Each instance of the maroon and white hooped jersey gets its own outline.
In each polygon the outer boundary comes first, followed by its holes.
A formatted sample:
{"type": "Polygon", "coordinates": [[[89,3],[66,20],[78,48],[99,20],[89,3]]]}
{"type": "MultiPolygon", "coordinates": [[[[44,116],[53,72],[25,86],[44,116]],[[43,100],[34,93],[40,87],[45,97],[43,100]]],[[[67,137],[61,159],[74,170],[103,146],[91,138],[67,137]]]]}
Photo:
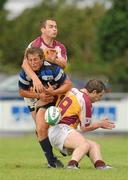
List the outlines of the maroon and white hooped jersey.
{"type": "Polygon", "coordinates": [[[43,51],[45,56],[47,56],[47,52],[50,50],[55,50],[57,55],[57,58],[61,58],[63,57],[67,62],[67,53],[66,49],[64,45],[58,41],[54,40],[53,43],[53,45],[51,46],[47,45],[44,41],[42,37],[40,37],[42,36],[38,37],[28,45],[28,48],[33,47],[40,47],[43,51]]]}
{"type": "Polygon", "coordinates": [[[76,88],[73,88],[69,91],[68,91],[64,98],[62,100],[58,105],[59,108],[61,112],[61,117],[62,115],[61,121],[58,123],[66,124],[74,128],[77,128],[80,123],[80,126],[86,127],[90,125],[91,124],[92,112],[92,104],[90,98],[87,94],[82,92],[76,88]]]}

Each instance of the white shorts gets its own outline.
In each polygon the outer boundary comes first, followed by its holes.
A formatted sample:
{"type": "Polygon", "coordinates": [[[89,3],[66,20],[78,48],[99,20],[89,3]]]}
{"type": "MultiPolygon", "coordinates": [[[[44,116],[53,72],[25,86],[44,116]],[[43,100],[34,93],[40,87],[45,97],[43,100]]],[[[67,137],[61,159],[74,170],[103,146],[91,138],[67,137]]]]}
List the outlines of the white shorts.
{"type": "Polygon", "coordinates": [[[36,102],[39,100],[35,98],[24,98],[24,100],[28,107],[30,111],[34,111],[35,109],[36,102]]]}
{"type": "Polygon", "coordinates": [[[67,150],[68,149],[64,148],[64,144],[66,137],[67,139],[68,134],[72,132],[73,131],[75,130],[69,126],[65,124],[57,124],[57,125],[50,127],[48,131],[48,135],[50,142],[52,146],[57,148],[62,152],[66,154],[68,154],[67,150]]]}

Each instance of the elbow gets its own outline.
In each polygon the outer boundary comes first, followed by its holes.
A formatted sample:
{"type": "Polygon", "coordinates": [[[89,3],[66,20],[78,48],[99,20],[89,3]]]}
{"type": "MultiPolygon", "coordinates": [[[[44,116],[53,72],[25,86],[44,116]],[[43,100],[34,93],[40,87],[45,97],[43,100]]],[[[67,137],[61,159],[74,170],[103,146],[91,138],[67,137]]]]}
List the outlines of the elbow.
{"type": "Polygon", "coordinates": [[[73,84],[71,82],[69,85],[69,91],[73,86],[73,84]]]}
{"type": "Polygon", "coordinates": [[[23,59],[23,61],[21,66],[24,70],[25,68],[27,63],[26,59],[23,59]]]}
{"type": "Polygon", "coordinates": [[[64,70],[67,66],[67,62],[65,60],[63,64],[62,63],[62,67],[64,70]]]}
{"type": "Polygon", "coordinates": [[[64,59],[65,60],[61,61],[60,66],[63,70],[64,69],[67,67],[67,61],[64,59]]]}
{"type": "Polygon", "coordinates": [[[19,92],[19,96],[24,97],[22,90],[20,88],[19,92]]]}
{"type": "Polygon", "coordinates": [[[73,84],[70,80],[68,83],[69,88],[70,90],[73,86],[73,84]]]}
{"type": "Polygon", "coordinates": [[[68,82],[64,85],[66,85],[65,88],[65,92],[69,91],[72,87],[72,82],[68,82]]]}

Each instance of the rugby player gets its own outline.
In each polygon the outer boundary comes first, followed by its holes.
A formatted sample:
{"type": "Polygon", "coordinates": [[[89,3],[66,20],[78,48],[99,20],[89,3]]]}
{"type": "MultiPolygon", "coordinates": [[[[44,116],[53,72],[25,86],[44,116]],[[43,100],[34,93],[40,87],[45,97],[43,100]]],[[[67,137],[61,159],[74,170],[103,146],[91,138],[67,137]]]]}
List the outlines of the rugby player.
{"type": "Polygon", "coordinates": [[[95,142],[84,137],[77,129],[77,128],[79,124],[82,131],[82,132],[86,132],[95,130],[99,128],[108,129],[112,129],[115,127],[114,123],[109,120],[110,119],[105,118],[101,120],[94,122],[91,123],[92,113],[92,103],[99,101],[105,92],[106,88],[103,82],[98,80],[93,79],[95,80],[90,80],[83,89],[79,90],[75,88],[72,88],[68,93],[67,91],[66,95],[57,105],[61,111],[61,115],[62,117],[59,123],[59,124],[50,127],[48,131],[48,133],[49,139],[53,147],[54,147],[58,148],[61,152],[66,153],[73,151],[72,152],[72,156],[67,166],[70,169],[78,169],[80,160],[87,154],[94,165],[95,168],[100,169],[108,169],[112,167],[108,165],[103,161],[102,156],[100,150],[100,146],[95,142]]]}
{"type": "Polygon", "coordinates": [[[48,166],[51,167],[58,167],[63,166],[59,160],[55,157],[54,156],[52,151],[52,147],[47,136],[47,132],[48,126],[45,122],[44,117],[45,109],[52,105],[55,105],[55,102],[58,95],[61,95],[65,93],[69,90],[71,89],[72,83],[62,69],[57,65],[52,63],[52,65],[43,60],[45,59],[44,58],[42,49],[37,47],[31,47],[33,48],[28,48],[26,52],[26,60],[29,65],[31,68],[36,74],[42,83],[44,87],[42,92],[40,93],[33,90],[33,83],[32,79],[28,76],[24,70],[21,71],[19,77],[19,92],[20,96],[27,98],[27,103],[30,110],[35,120],[37,133],[39,142],[43,151],[45,152],[45,155],[48,161],[48,166]],[[50,95],[47,93],[50,92],[50,95]]]}
{"type": "MultiPolygon", "coordinates": [[[[41,22],[41,35],[31,42],[28,46],[28,48],[33,47],[39,47],[43,50],[45,58],[50,64],[50,62],[58,65],[62,68],[64,69],[66,67],[67,63],[67,52],[65,46],[60,42],[56,40],[55,39],[57,35],[58,32],[57,25],[56,21],[52,19],[47,19],[41,22]]],[[[26,61],[26,57],[23,62],[22,67],[28,75],[33,81],[33,85],[37,92],[41,92],[43,90],[43,86],[37,75],[34,72],[29,65],[27,59],[26,61]]]]}

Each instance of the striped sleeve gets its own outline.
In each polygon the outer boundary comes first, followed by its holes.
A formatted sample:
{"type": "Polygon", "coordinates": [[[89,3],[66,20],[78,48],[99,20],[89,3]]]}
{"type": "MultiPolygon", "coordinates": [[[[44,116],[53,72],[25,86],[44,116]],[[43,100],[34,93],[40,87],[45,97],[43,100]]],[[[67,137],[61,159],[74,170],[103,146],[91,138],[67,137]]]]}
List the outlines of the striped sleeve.
{"type": "Polygon", "coordinates": [[[28,79],[28,78],[25,72],[23,71],[21,71],[19,75],[19,83],[18,81],[19,88],[27,90],[28,88],[29,90],[30,85],[30,81],[32,80],[28,79]]]}
{"type": "Polygon", "coordinates": [[[54,73],[54,79],[56,83],[57,81],[58,85],[59,85],[63,84],[65,80],[67,77],[63,70],[64,69],[62,69],[58,66],[56,66],[54,73]]]}

